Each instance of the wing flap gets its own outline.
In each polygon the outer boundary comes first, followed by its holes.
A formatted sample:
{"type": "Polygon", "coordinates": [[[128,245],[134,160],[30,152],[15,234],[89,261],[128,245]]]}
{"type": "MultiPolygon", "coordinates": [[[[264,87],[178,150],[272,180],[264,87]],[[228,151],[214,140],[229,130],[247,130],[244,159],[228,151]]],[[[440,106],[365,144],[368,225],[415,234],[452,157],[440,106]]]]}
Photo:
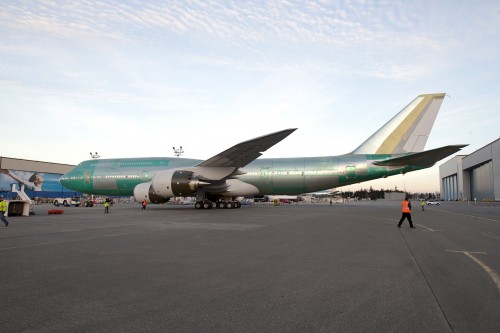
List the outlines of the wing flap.
{"type": "Polygon", "coordinates": [[[399,167],[408,165],[412,165],[422,167],[429,167],[433,165],[438,161],[444,158],[457,152],[467,145],[451,145],[413,154],[381,161],[377,161],[373,162],[374,165],[383,166],[397,166],[399,167]]]}
{"type": "Polygon", "coordinates": [[[187,167],[181,169],[195,173],[198,178],[204,180],[219,180],[227,177],[235,173],[235,167],[187,167]]]}

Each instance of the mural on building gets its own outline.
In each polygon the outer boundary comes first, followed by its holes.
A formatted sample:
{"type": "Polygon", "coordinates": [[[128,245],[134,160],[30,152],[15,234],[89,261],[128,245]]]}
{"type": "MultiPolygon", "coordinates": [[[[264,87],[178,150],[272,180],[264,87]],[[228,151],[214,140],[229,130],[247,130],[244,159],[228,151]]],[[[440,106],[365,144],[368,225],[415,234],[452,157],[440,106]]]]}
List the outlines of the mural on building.
{"type": "Polygon", "coordinates": [[[11,190],[12,184],[23,184],[25,187],[25,192],[31,197],[56,197],[68,195],[77,195],[79,194],[62,186],[59,182],[60,174],[47,173],[43,173],[31,171],[22,171],[6,169],[0,169],[0,191],[8,195],[11,190]]]}

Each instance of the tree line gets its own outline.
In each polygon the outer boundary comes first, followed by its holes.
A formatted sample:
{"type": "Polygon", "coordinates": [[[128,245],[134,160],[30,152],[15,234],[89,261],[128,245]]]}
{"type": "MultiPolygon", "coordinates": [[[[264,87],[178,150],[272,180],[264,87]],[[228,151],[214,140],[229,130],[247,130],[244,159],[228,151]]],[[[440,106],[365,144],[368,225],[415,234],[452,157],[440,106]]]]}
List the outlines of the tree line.
{"type": "Polygon", "coordinates": [[[406,193],[406,197],[407,196],[413,199],[437,199],[436,193],[414,193],[402,191],[397,189],[397,185],[394,189],[384,189],[376,190],[371,187],[368,190],[362,189],[355,191],[341,191],[341,196],[345,199],[349,198],[370,199],[370,200],[385,199],[385,193],[388,192],[406,193]]]}

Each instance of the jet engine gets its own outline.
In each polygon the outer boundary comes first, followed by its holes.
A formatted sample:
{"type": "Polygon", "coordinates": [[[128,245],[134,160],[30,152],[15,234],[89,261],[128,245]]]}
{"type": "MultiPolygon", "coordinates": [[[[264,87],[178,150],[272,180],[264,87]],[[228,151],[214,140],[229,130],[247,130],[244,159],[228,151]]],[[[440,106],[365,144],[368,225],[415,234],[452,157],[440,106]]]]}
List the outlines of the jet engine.
{"type": "Polygon", "coordinates": [[[141,202],[145,199],[147,203],[153,203],[158,204],[167,202],[170,198],[168,197],[158,196],[154,191],[152,186],[152,182],[150,181],[151,182],[143,183],[139,184],[135,186],[134,191],[134,196],[136,201],[141,202]]]}
{"type": "Polygon", "coordinates": [[[198,179],[194,178],[194,173],[190,171],[180,170],[163,170],[165,171],[160,171],[155,174],[152,180],[152,188],[157,195],[164,197],[177,197],[194,196],[200,184],[198,179]]]}

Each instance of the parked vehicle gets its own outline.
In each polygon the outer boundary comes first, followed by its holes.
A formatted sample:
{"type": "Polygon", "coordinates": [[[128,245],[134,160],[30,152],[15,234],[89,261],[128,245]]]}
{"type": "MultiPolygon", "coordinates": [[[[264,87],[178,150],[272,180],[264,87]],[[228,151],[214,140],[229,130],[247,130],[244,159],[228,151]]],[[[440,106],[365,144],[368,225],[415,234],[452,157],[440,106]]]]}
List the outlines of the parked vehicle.
{"type": "Polygon", "coordinates": [[[66,207],[74,206],[76,207],[80,206],[81,202],[81,198],[77,196],[72,196],[74,197],[62,198],[56,198],[53,200],[53,204],[57,207],[60,205],[62,205],[66,207]]]}
{"type": "Polygon", "coordinates": [[[94,206],[94,202],[90,199],[88,200],[86,200],[83,204],[84,207],[92,207],[94,206]]]}
{"type": "Polygon", "coordinates": [[[429,200],[425,203],[428,205],[439,205],[441,204],[437,201],[431,200],[429,200]]]}
{"type": "Polygon", "coordinates": [[[253,205],[254,201],[251,199],[244,199],[241,201],[241,205],[253,205]]]}

